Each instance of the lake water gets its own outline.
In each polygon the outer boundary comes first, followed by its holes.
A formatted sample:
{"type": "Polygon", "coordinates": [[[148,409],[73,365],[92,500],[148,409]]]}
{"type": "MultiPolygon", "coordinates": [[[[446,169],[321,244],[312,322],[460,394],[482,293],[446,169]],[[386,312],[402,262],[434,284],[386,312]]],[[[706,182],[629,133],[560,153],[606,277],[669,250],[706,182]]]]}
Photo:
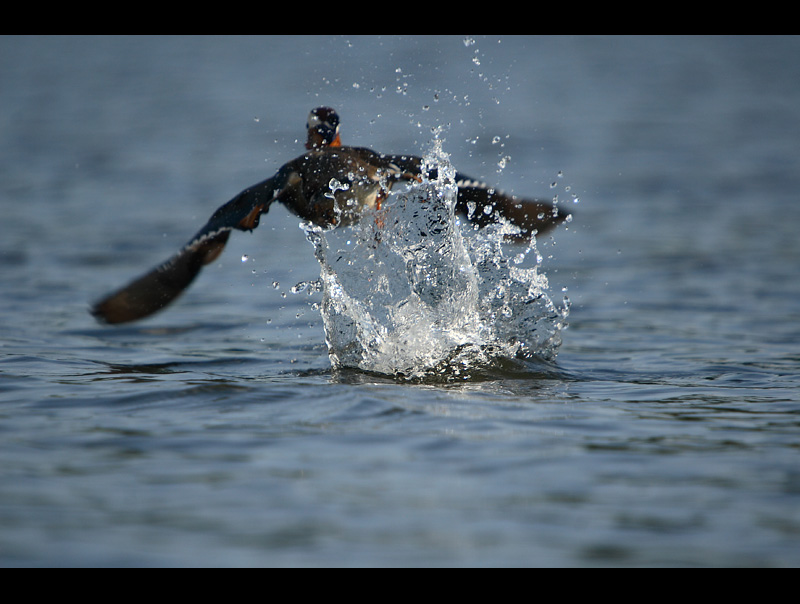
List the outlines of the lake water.
{"type": "Polygon", "coordinates": [[[0,566],[799,566],[800,556],[800,38],[794,36],[538,37],[84,37],[1,36],[0,41],[0,500],[0,566]],[[429,153],[436,137],[457,169],[524,196],[554,198],[574,211],[574,220],[536,242],[550,301],[568,313],[555,359],[501,359],[433,377],[410,379],[367,369],[331,368],[321,309],[320,267],[297,218],[275,206],[253,234],[235,233],[225,252],[174,306],[146,321],[117,329],[97,325],[87,311],[90,302],[170,256],[226,201],[302,152],[306,114],[323,103],[342,114],[344,142],[394,153],[429,153]]]}

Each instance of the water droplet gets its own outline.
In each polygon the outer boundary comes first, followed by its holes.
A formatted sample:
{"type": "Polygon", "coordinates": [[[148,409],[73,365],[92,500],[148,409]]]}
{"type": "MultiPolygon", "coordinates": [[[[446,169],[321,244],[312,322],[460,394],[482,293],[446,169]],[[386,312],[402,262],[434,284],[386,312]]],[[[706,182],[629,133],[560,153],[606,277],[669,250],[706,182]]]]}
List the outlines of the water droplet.
{"type": "Polygon", "coordinates": [[[331,178],[329,182],[329,188],[334,194],[338,190],[342,190],[347,191],[351,186],[347,183],[342,183],[335,178],[331,178]]]}
{"type": "Polygon", "coordinates": [[[241,259],[242,263],[244,263],[248,261],[249,257],[245,254],[246,255],[242,255],[241,259]]]}
{"type": "Polygon", "coordinates": [[[293,286],[290,290],[292,294],[296,294],[301,293],[306,290],[308,289],[311,284],[308,282],[303,281],[293,286]]]}

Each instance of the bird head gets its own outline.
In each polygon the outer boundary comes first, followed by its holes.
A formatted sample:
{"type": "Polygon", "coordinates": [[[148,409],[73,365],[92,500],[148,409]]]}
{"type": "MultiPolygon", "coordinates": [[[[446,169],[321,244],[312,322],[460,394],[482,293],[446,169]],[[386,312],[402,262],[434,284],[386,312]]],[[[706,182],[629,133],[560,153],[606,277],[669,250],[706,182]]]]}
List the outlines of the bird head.
{"type": "Polygon", "coordinates": [[[341,142],[339,134],[340,119],[338,114],[334,109],[327,107],[319,107],[312,110],[309,115],[307,123],[307,128],[308,136],[306,144],[306,149],[320,149],[326,147],[337,147],[341,146],[341,142]]]}

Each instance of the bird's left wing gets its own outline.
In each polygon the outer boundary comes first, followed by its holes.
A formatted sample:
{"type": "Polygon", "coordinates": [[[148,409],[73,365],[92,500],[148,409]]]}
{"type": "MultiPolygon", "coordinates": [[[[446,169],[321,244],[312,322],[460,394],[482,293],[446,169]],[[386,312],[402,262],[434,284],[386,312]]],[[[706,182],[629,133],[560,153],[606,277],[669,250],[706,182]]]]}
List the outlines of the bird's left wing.
{"type": "MultiPolygon", "coordinates": [[[[458,172],[455,175],[455,183],[458,189],[456,211],[481,228],[505,219],[520,230],[517,235],[508,235],[509,239],[522,242],[528,241],[536,234],[543,234],[566,220],[569,214],[549,201],[519,198],[499,190],[487,184],[458,172]]],[[[425,177],[434,180],[438,179],[438,170],[434,167],[426,166],[423,158],[411,155],[385,155],[386,159],[401,169],[414,174],[421,174],[426,171],[425,177]]]]}

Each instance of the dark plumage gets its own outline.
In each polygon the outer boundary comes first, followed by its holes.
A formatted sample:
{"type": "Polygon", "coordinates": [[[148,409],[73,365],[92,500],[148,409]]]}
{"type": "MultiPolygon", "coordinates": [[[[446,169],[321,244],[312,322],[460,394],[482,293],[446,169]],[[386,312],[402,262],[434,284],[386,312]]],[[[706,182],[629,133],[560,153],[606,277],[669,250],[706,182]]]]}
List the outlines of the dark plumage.
{"type": "MultiPolygon", "coordinates": [[[[260,218],[274,202],[282,203],[294,214],[319,226],[330,227],[352,224],[359,219],[365,208],[378,208],[396,182],[422,179],[422,159],[414,156],[384,155],[365,148],[341,146],[339,135],[339,116],[333,109],[321,107],[311,111],[307,125],[308,136],[305,154],[285,164],[274,176],[243,191],[216,211],[209,220],[183,248],[168,260],[141,277],[96,303],[90,311],[98,320],[111,324],[125,323],[145,318],[171,303],[189,286],[204,265],[214,261],[222,251],[232,230],[251,231],[258,226],[260,218]]],[[[457,173],[457,211],[482,227],[495,222],[502,217],[521,229],[518,238],[527,238],[550,229],[563,221],[567,216],[548,202],[525,200],[503,194],[457,173]]],[[[426,174],[431,179],[437,174],[426,174]]]]}

